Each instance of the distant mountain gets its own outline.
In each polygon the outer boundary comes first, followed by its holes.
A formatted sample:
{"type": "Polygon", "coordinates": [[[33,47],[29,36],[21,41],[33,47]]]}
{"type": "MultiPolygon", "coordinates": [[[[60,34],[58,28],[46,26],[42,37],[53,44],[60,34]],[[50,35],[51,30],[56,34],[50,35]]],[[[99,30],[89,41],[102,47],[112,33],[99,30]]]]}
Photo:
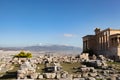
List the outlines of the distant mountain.
{"type": "Polygon", "coordinates": [[[25,50],[36,51],[77,51],[81,52],[83,50],[79,47],[68,46],[60,45],[51,45],[49,46],[34,46],[24,47],[25,50]]]}
{"type": "Polygon", "coordinates": [[[79,47],[70,46],[60,45],[51,45],[47,46],[49,45],[46,45],[42,46],[35,46],[21,47],[17,48],[19,47],[5,47],[7,48],[3,47],[5,48],[1,47],[0,46],[0,50],[10,51],[9,50],[11,51],[12,50],[16,51],[19,50],[27,50],[35,52],[43,51],[54,52],[61,52],[74,53],[81,53],[82,51],[83,50],[79,47]]]}
{"type": "Polygon", "coordinates": [[[22,50],[24,48],[18,47],[20,48],[16,47],[0,47],[0,50],[9,51],[13,51],[22,50]]]}

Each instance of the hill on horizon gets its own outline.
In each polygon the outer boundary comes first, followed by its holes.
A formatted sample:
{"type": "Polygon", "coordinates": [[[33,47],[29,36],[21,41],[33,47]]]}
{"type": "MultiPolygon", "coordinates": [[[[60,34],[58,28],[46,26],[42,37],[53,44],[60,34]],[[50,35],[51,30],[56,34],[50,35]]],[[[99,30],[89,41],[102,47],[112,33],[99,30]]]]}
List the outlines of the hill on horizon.
{"type": "Polygon", "coordinates": [[[68,52],[73,53],[71,52],[77,53],[81,53],[82,51],[83,50],[79,47],[70,46],[60,45],[45,45],[41,46],[37,45],[38,46],[34,46],[22,47],[3,47],[5,48],[1,47],[0,46],[0,50],[5,50],[6,51],[13,50],[17,51],[15,50],[27,50],[35,52],[44,51],[57,52],[68,52]]]}

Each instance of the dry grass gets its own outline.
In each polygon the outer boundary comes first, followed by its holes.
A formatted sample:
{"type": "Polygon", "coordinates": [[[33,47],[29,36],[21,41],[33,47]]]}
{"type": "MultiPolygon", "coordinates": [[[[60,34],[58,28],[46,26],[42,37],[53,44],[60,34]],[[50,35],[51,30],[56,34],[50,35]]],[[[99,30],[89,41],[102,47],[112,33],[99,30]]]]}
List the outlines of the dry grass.
{"type": "Polygon", "coordinates": [[[38,68],[40,69],[37,68],[36,71],[38,73],[43,73],[44,65],[45,64],[37,64],[37,67],[40,67],[38,68]]]}
{"type": "Polygon", "coordinates": [[[74,73],[76,71],[72,68],[76,67],[77,68],[81,67],[81,63],[76,62],[74,63],[61,63],[61,65],[64,71],[66,71],[71,74],[72,73],[74,73]]]}
{"type": "Polygon", "coordinates": [[[120,62],[107,62],[108,66],[112,66],[114,69],[119,70],[120,70],[120,62]]]}

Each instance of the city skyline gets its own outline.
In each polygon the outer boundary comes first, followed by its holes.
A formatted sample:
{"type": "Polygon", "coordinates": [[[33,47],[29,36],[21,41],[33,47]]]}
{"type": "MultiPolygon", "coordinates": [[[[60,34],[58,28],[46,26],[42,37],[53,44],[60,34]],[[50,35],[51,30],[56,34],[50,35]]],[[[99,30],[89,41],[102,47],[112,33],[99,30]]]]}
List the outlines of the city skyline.
{"type": "Polygon", "coordinates": [[[81,47],[82,47],[82,37],[85,35],[90,34],[94,34],[93,30],[97,27],[101,28],[102,30],[107,28],[109,27],[115,29],[120,29],[120,1],[118,0],[69,0],[34,0],[36,1],[30,0],[0,0],[0,34],[1,38],[0,42],[0,46],[5,47],[24,46],[29,46],[38,44],[40,45],[44,45],[48,44],[49,45],[53,44],[66,45],[81,47]]]}

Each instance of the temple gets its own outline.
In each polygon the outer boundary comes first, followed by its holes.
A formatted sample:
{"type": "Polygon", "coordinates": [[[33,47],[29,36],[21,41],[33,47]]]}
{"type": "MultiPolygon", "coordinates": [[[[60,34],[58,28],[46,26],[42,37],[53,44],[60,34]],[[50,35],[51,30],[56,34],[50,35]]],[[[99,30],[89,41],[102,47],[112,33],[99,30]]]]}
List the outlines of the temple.
{"type": "Polygon", "coordinates": [[[91,50],[95,53],[99,55],[100,54],[105,56],[108,57],[116,59],[120,59],[120,28],[119,30],[117,29],[113,29],[109,28],[104,30],[99,29],[101,28],[97,28],[93,31],[95,31],[95,35],[87,35],[83,37],[83,52],[89,50],[91,50]]]}

